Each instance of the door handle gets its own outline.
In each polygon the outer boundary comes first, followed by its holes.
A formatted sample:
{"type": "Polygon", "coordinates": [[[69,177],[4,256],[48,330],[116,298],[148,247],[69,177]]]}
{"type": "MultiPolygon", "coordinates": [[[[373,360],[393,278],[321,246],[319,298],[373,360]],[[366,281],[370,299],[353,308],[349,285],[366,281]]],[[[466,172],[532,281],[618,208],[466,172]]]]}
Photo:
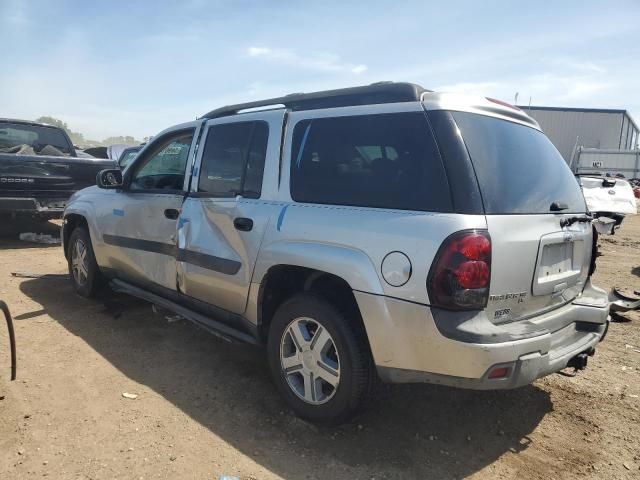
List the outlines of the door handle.
{"type": "Polygon", "coordinates": [[[179,217],[180,211],[177,209],[164,209],[164,214],[167,219],[175,220],[179,217]]]}
{"type": "Polygon", "coordinates": [[[237,230],[242,231],[251,231],[253,227],[253,220],[249,218],[241,217],[239,217],[234,219],[234,226],[237,230]]]}

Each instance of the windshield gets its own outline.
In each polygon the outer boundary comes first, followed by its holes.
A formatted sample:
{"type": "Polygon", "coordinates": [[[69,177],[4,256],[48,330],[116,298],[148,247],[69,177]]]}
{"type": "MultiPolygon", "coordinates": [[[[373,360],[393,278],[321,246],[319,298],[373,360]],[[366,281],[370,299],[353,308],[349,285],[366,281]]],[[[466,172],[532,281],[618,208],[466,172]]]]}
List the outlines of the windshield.
{"type": "Polygon", "coordinates": [[[508,121],[471,113],[453,112],[452,114],[460,130],[473,164],[481,191],[486,214],[536,214],[551,213],[552,202],[560,205],[562,213],[584,213],[586,209],[584,198],[578,182],[562,157],[547,137],[536,129],[508,121]]]}
{"type": "Polygon", "coordinates": [[[71,146],[66,137],[59,128],[15,123],[0,123],[0,153],[10,153],[28,155],[40,155],[67,156],[71,154],[71,146]]]}
{"type": "Polygon", "coordinates": [[[136,156],[140,149],[141,148],[135,148],[133,149],[128,149],[124,150],[118,162],[121,168],[124,169],[136,156]]]}

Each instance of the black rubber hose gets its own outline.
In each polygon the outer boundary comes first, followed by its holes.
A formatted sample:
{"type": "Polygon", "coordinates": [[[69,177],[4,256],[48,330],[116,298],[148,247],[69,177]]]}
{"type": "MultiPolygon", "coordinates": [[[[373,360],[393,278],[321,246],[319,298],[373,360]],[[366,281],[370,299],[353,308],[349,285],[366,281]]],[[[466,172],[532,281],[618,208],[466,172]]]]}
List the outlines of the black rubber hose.
{"type": "Polygon", "coordinates": [[[3,311],[7,325],[9,336],[11,356],[11,379],[12,381],[16,379],[17,361],[16,348],[15,335],[14,331],[13,322],[9,309],[7,305],[4,301],[0,300],[0,309],[3,311]]]}

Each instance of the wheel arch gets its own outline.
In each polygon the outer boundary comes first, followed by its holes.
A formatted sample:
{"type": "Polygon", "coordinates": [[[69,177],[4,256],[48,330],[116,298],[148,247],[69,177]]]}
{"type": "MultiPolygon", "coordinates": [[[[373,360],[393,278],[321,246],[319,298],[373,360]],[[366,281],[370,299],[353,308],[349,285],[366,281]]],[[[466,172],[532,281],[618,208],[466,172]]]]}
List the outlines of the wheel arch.
{"type": "Polygon", "coordinates": [[[356,248],[340,245],[299,241],[281,241],[266,245],[262,245],[253,275],[252,282],[262,284],[266,275],[271,269],[282,265],[296,267],[301,267],[334,275],[344,280],[352,290],[362,291],[382,295],[384,291],[374,263],[366,253],[356,248]]]}
{"type": "Polygon", "coordinates": [[[68,258],[68,243],[72,233],[76,228],[81,226],[86,228],[90,235],[88,222],[85,216],[81,214],[77,213],[68,213],[63,217],[62,240],[62,244],[65,258],[68,258]]]}
{"type": "Polygon", "coordinates": [[[351,319],[367,340],[367,348],[369,344],[366,327],[359,307],[351,286],[345,279],[328,271],[287,264],[279,264],[271,267],[264,276],[258,292],[257,312],[258,330],[261,342],[266,342],[272,319],[279,307],[290,298],[297,294],[307,292],[316,294],[336,307],[351,319]]]}

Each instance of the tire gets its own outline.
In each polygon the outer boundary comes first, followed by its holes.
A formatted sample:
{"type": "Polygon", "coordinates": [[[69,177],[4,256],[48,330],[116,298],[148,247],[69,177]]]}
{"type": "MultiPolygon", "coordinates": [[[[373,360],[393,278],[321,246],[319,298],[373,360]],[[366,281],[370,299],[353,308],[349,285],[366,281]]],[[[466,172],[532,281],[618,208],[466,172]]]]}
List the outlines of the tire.
{"type": "Polygon", "coordinates": [[[298,416],[315,424],[334,425],[347,421],[360,410],[369,392],[374,377],[372,360],[365,335],[354,318],[350,318],[320,296],[308,293],[294,295],[277,309],[270,326],[267,344],[267,355],[272,376],[281,395],[298,416]]]}
{"type": "Polygon", "coordinates": [[[67,254],[69,274],[74,288],[77,293],[82,296],[88,298],[94,297],[98,292],[104,281],[96,261],[92,247],[90,236],[86,228],[82,227],[76,227],[72,232],[69,241],[67,254]],[[77,258],[85,268],[75,268],[77,258]],[[84,251],[84,256],[80,255],[84,251]]]}

